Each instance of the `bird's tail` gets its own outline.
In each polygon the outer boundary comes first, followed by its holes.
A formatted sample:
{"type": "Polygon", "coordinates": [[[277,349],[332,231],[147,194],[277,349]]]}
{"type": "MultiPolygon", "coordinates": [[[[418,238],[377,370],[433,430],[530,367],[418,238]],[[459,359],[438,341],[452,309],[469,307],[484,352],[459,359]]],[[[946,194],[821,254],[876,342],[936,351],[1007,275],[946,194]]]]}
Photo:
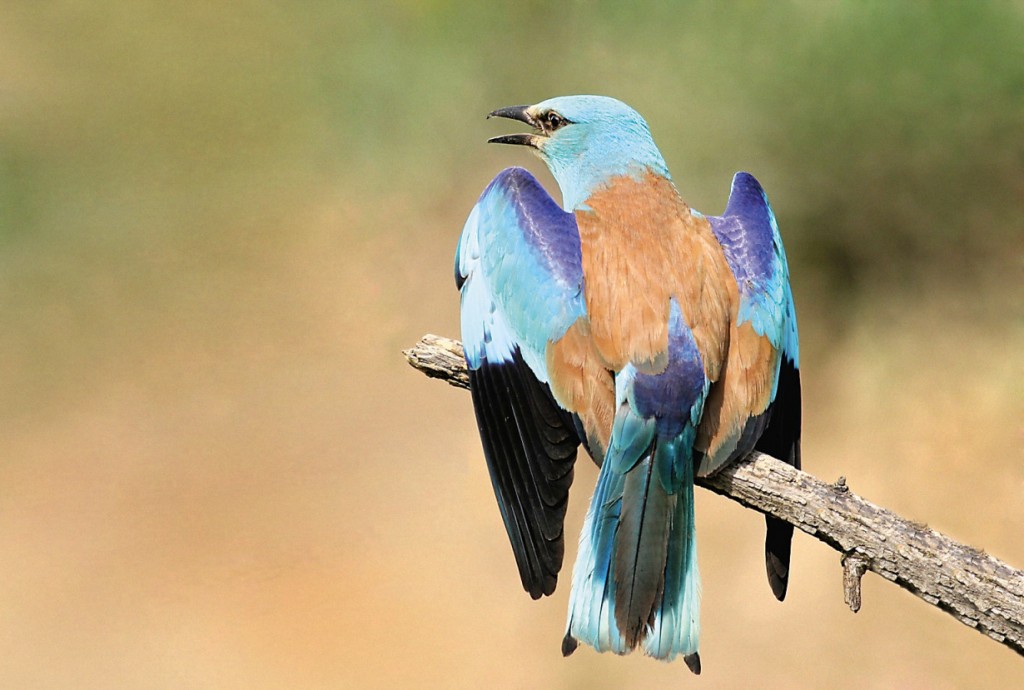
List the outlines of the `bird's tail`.
{"type": "Polygon", "coordinates": [[[655,441],[630,468],[609,456],[603,464],[581,536],[574,572],[566,636],[563,642],[563,655],[573,652],[579,640],[602,652],[625,654],[640,646],[648,656],[668,661],[682,653],[690,669],[699,674],[698,654],[700,586],[697,566],[693,504],[693,466],[688,453],[682,458],[676,456],[687,443],[655,441]]]}

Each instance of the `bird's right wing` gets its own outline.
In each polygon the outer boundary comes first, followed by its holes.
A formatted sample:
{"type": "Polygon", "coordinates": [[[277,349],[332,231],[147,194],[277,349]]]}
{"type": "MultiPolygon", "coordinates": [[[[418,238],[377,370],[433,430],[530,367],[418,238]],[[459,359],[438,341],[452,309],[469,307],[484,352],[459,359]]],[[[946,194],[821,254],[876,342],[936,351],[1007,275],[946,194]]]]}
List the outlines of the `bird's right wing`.
{"type": "MultiPolygon", "coordinates": [[[[707,431],[702,449],[706,451],[698,473],[711,473],[756,448],[800,469],[801,399],[797,326],[787,260],[778,226],[764,190],[753,176],[743,172],[735,174],[726,213],[709,219],[726,256],[736,282],[739,297],[738,318],[731,331],[728,359],[722,379],[710,393],[702,430],[707,431]]],[[[765,547],[768,578],[775,596],[782,601],[787,589],[793,527],[788,523],[768,516],[765,547]]]]}
{"type": "MultiPolygon", "coordinates": [[[[697,473],[703,477],[752,451],[774,417],[777,430],[784,426],[789,443],[799,442],[799,393],[790,396],[792,386],[799,388],[798,355],[795,313],[789,281],[788,265],[775,217],[762,188],[753,176],[742,172],[735,175],[727,208],[723,216],[708,218],[716,237],[721,245],[735,281],[738,299],[737,316],[731,328],[728,355],[722,375],[710,392],[698,442],[699,450],[705,453],[697,473]],[[788,363],[785,377],[779,376],[784,362],[788,363]]],[[[778,449],[778,458],[792,462],[789,449],[778,449]]]]}
{"type": "Polygon", "coordinates": [[[562,339],[585,312],[579,233],[573,215],[563,211],[532,175],[520,168],[509,168],[498,175],[484,191],[466,222],[456,253],[455,278],[461,293],[462,334],[475,412],[492,483],[525,589],[535,598],[553,593],[564,554],[563,523],[579,439],[573,416],[560,406],[551,392],[548,361],[550,345],[562,339]]]}

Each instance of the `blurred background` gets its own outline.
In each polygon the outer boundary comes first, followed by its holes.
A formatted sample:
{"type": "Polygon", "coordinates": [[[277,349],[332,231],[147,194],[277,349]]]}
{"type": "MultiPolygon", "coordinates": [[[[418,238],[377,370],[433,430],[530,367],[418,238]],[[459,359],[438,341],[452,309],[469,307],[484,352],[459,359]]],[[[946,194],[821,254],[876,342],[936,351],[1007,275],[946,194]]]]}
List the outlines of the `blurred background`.
{"type": "MultiPolygon", "coordinates": [[[[487,181],[506,165],[524,165],[551,185],[539,161],[520,150],[485,146],[485,138],[515,130],[483,116],[496,107],[576,93],[613,94],[645,114],[685,199],[708,214],[722,211],[734,170],[753,171],[771,195],[789,252],[802,338],[805,469],[830,482],[845,474],[854,492],[1024,567],[1024,13],[1024,3],[777,2],[773,3],[520,2],[504,7],[465,2],[7,2],[0,16],[0,686],[28,688],[612,687],[905,688],[1021,687],[1022,658],[872,574],[865,578],[864,608],[855,616],[843,604],[838,553],[798,533],[789,599],[778,605],[764,579],[762,517],[702,490],[696,499],[704,591],[702,677],[693,679],[683,664],[559,650],[569,588],[537,603],[522,592],[484,467],[469,396],[410,370],[399,351],[427,332],[459,336],[451,256],[464,219],[487,181]]],[[[567,523],[569,568],[596,471],[581,461],[567,523]]]]}

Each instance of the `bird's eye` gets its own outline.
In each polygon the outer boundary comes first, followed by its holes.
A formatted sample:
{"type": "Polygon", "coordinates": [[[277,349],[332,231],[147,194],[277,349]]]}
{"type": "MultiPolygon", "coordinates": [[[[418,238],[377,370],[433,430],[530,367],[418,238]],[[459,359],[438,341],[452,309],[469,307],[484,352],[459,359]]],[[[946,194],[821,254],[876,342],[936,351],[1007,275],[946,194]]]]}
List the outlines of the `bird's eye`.
{"type": "Polygon", "coordinates": [[[558,114],[552,111],[547,113],[543,118],[545,127],[548,131],[555,131],[569,122],[558,114]]]}

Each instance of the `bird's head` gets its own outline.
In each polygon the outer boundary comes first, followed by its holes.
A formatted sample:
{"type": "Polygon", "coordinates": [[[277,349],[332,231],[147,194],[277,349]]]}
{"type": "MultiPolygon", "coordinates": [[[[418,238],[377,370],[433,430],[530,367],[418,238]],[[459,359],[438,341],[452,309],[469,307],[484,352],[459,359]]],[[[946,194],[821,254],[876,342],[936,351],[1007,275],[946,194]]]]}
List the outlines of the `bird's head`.
{"type": "Polygon", "coordinates": [[[571,210],[581,207],[592,194],[616,177],[624,175],[640,176],[649,171],[669,179],[667,167],[651,136],[647,123],[635,110],[615,99],[601,96],[567,96],[553,98],[534,105],[505,107],[494,111],[487,117],[500,117],[522,121],[533,127],[533,133],[505,135],[491,138],[489,142],[530,146],[545,162],[561,188],[565,209],[571,210]]]}

